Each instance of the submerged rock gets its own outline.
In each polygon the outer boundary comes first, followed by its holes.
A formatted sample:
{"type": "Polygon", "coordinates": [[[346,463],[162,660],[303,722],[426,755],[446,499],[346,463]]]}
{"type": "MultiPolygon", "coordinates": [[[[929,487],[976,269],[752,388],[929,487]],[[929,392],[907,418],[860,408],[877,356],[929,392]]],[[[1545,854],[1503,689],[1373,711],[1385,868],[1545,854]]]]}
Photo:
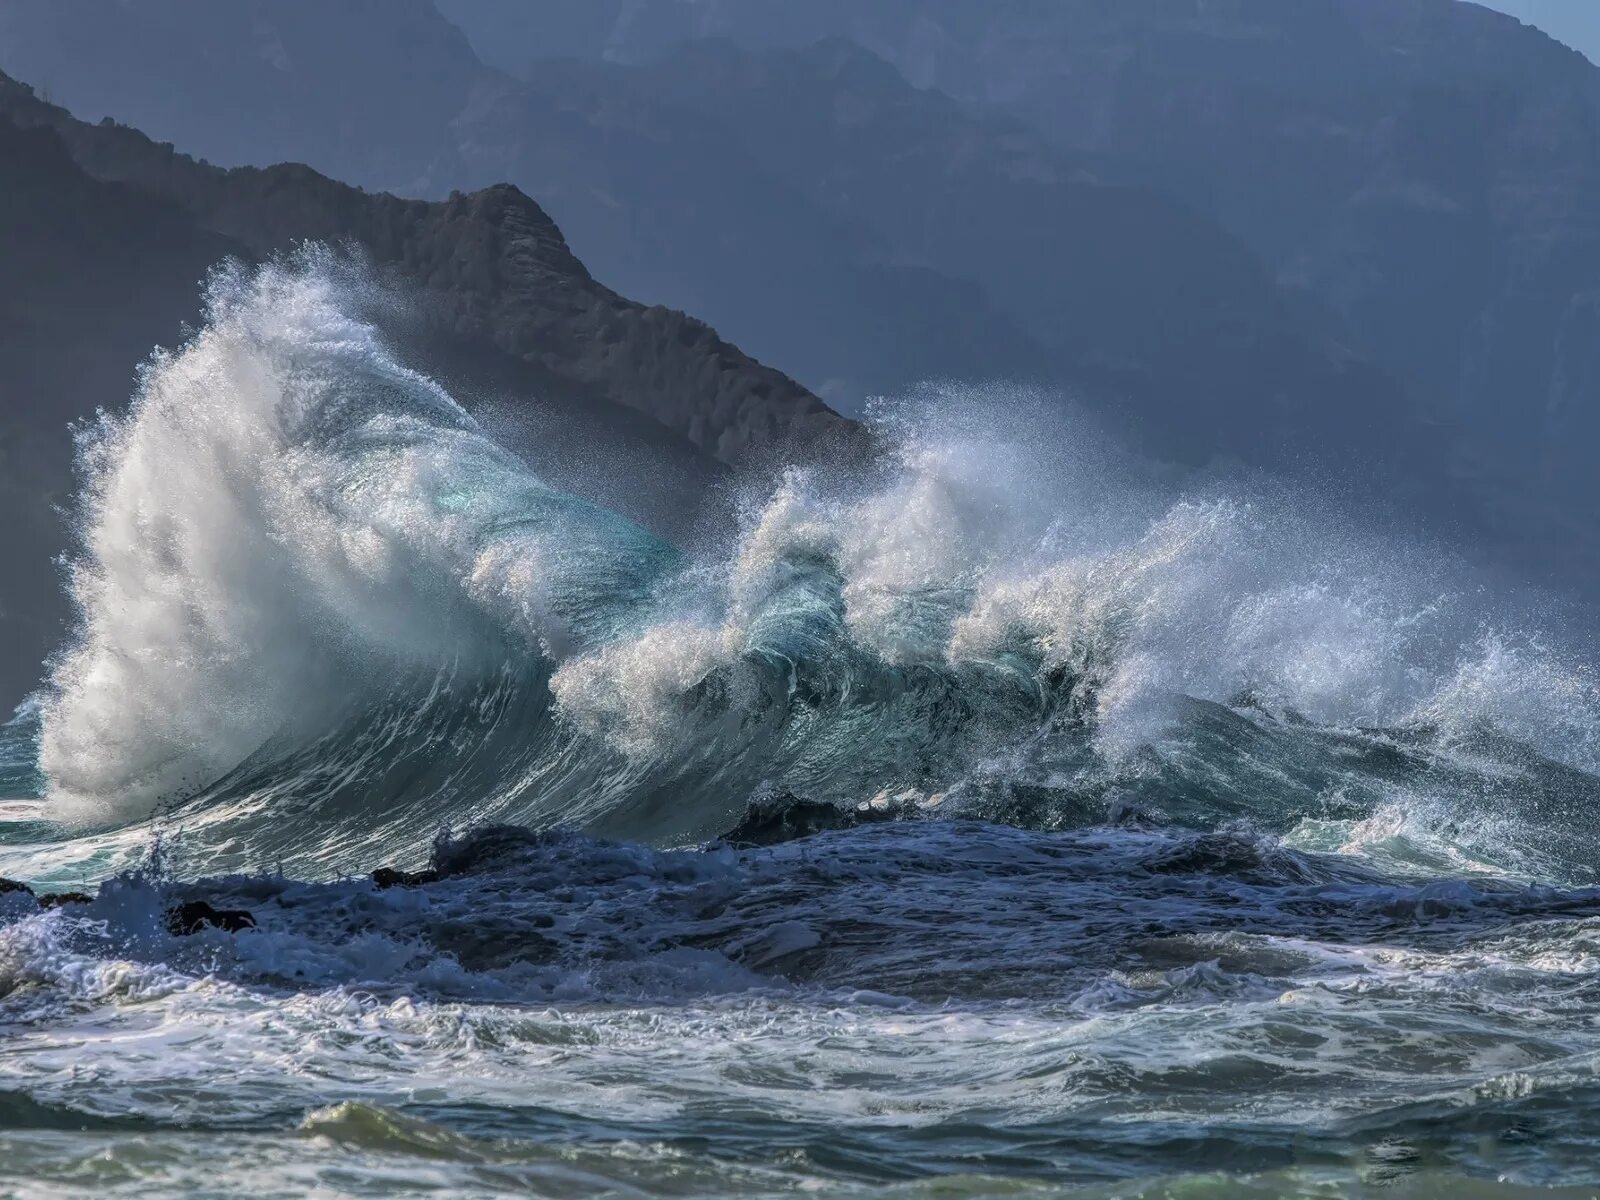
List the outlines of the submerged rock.
{"type": "Polygon", "coordinates": [[[175,936],[193,935],[209,925],[230,932],[236,932],[257,927],[253,914],[245,910],[218,910],[205,901],[193,900],[173,907],[166,912],[167,929],[175,936]]]}
{"type": "Polygon", "coordinates": [[[16,880],[0,877],[0,895],[21,892],[33,897],[41,908],[49,909],[71,904],[92,902],[95,897],[84,892],[72,891],[57,893],[37,893],[31,886],[16,880]]]}
{"type": "Polygon", "coordinates": [[[775,845],[829,831],[850,829],[865,825],[905,819],[918,815],[920,793],[908,792],[892,796],[884,791],[854,808],[844,808],[827,802],[807,800],[786,791],[776,791],[752,800],[738,824],[718,840],[739,848],[775,845]]]}
{"type": "Polygon", "coordinates": [[[391,867],[382,867],[372,873],[371,878],[380,890],[398,886],[405,887],[413,887],[436,882],[440,878],[439,871],[432,869],[410,872],[391,867]]]}

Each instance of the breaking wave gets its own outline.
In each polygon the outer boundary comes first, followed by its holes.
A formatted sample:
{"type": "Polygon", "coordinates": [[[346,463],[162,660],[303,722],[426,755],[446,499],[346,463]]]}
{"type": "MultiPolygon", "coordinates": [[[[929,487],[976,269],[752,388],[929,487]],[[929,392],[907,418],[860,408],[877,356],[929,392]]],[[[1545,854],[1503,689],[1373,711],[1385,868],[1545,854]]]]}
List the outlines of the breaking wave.
{"type": "Polygon", "coordinates": [[[921,808],[1062,828],[1132,814],[1209,828],[1242,818],[1322,846],[1366,838],[1405,855],[1450,855],[1510,872],[1587,878],[1594,838],[1574,815],[1600,796],[1600,693],[1582,661],[1495,610],[1446,565],[1414,550],[1340,532],[1312,497],[1213,488],[1172,499],[1048,424],[945,401],[879,415],[885,457],[868,471],[797,467],[749,494],[729,544],[683,550],[537,477],[431,380],[403,366],[365,319],[361,280],[324,253],[213,278],[206,323],[185,346],[148,363],[132,407],[84,434],[81,548],[70,569],[79,630],[54,663],[36,711],[22,714],[0,741],[37,750],[48,816],[104,840],[111,829],[142,845],[152,821],[182,828],[213,865],[258,866],[286,860],[323,872],[423,854],[438,827],[514,821],[683,845],[725,830],[755,793],[851,805],[903,795],[921,808]]]}
{"type": "Polygon", "coordinates": [[[0,1037],[0,1174],[71,1193],[91,1177],[131,1193],[433,1190],[479,1194],[1045,1194],[1084,1182],[1142,1194],[1525,1194],[1523,1186],[1592,1181],[1600,914],[1600,699],[1592,673],[1535,603],[1513,607],[1425,545],[1355,531],[1323,494],[1257,481],[1175,489],[1157,468],[1125,461],[1041,397],[930,393],[876,413],[878,460],[743,477],[735,521],[679,548],[582,498],[593,453],[572,467],[526,423],[512,431],[540,473],[392,350],[365,316],[388,303],[347,262],[310,250],[292,261],[216,275],[203,328],[147,365],[131,409],[84,432],[80,547],[69,572],[80,621],[40,691],[0,729],[0,1037]]]}

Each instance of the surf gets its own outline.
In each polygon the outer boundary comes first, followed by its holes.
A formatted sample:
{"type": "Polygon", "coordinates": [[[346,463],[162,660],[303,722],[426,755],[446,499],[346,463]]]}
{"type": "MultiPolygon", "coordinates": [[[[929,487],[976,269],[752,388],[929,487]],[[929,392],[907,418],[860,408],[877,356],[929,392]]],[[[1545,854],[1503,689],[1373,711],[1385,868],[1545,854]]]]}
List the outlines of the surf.
{"type": "Polygon", "coordinates": [[[755,795],[789,794],[849,808],[879,797],[908,797],[925,815],[970,814],[1047,828],[1097,823],[1127,812],[1209,829],[1239,819],[1323,839],[1385,813],[1418,835],[1530,874],[1556,861],[1580,876],[1590,836],[1561,833],[1555,816],[1595,796],[1600,698],[1584,661],[1545,631],[1516,626],[1433,557],[1320,520],[1315,497],[1249,486],[1162,487],[1111,467],[1091,435],[967,395],[940,393],[877,413],[882,458],[867,471],[809,464],[746,480],[735,529],[700,546],[676,547],[535,474],[431,378],[402,365],[373,320],[379,288],[338,254],[316,248],[260,268],[224,267],[209,282],[206,322],[185,345],[151,358],[128,410],[82,432],[79,543],[67,580],[80,618],[30,711],[5,736],[15,758],[36,757],[44,812],[79,850],[177,828],[209,865],[327,872],[423,856],[439,828],[513,822],[686,846],[727,830],[755,795]]]}

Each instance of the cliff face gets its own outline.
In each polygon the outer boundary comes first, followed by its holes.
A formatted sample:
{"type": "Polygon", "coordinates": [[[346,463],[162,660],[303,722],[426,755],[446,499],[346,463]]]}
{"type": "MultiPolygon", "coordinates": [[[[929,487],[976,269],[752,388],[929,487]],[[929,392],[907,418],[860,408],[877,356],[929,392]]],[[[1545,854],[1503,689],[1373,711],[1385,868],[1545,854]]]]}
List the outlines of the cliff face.
{"type": "Polygon", "coordinates": [[[610,478],[580,480],[588,494],[671,535],[692,520],[721,465],[773,450],[853,443],[854,429],[790,379],[753,361],[693,317],[628,301],[592,279],[541,207],[508,185],[432,203],[361,192],[298,166],[227,170],[203,165],[120,125],[85,125],[0,76],[0,147],[8,172],[0,197],[0,321],[0,392],[7,401],[0,436],[0,562],[0,619],[5,622],[0,701],[17,699],[38,680],[40,660],[60,639],[66,617],[54,560],[68,544],[62,511],[72,494],[68,423],[126,402],[137,366],[156,344],[174,344],[199,314],[200,286],[208,267],[225,257],[262,259],[308,238],[356,248],[376,269],[422,301],[396,316],[395,343],[416,365],[443,377],[466,399],[497,402],[512,415],[510,437],[534,418],[540,435],[517,447],[558,481],[578,468],[559,460],[564,448],[603,449],[616,469],[610,478]]]}
{"type": "Polygon", "coordinates": [[[539,378],[577,396],[637,411],[711,455],[729,461],[779,438],[804,442],[845,426],[837,416],[797,384],[724,343],[710,327],[682,313],[629,301],[597,282],[570,251],[559,229],[536,203],[511,186],[499,186],[440,202],[407,200],[343,185],[300,165],[222,170],[191,159],[124,126],[83,124],[9,79],[0,83],[0,116],[17,125],[52,130],[83,171],[97,180],[125,184],[181,210],[196,227],[228,239],[260,258],[307,239],[359,245],[373,261],[420,290],[431,335],[502,353],[535,369],[539,378]]]}

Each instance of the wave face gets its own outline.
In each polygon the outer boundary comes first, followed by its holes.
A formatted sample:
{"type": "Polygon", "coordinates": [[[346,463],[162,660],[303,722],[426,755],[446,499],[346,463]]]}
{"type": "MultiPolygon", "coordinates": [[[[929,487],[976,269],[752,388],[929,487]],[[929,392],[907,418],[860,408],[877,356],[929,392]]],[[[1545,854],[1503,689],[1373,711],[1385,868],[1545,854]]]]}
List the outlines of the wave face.
{"type": "Polygon", "coordinates": [[[373,306],[357,272],[313,252],[294,262],[216,275],[205,325],[186,346],[149,363],[131,409],[85,435],[82,549],[70,572],[81,630],[54,664],[36,716],[8,727],[11,742],[36,736],[51,816],[95,833],[177,825],[194,846],[237,867],[287,861],[323,871],[423,853],[436,828],[494,821],[571,826],[673,844],[714,836],[760,791],[852,805],[882,794],[918,797],[928,808],[1059,827],[1134,811],[1207,827],[1244,817],[1278,831],[1376,817],[1417,838],[1416,854],[1464,854],[1527,873],[1588,869],[1591,836],[1558,818],[1595,797],[1600,701],[1587,669],[1493,615],[1425,554],[1340,533],[1301,497],[1213,490],[1172,501],[1110,466],[1093,441],[947,397],[880,421],[889,452],[873,472],[793,471],[749,497],[730,543],[689,555],[537,478],[432,381],[400,365],[362,314],[373,306]]]}
{"type": "Polygon", "coordinates": [[[552,661],[617,633],[677,556],[637,527],[547,487],[491,440],[436,384],[398,365],[367,324],[346,315],[359,281],[316,257],[300,265],[221,273],[211,284],[207,325],[184,349],[152,360],[128,416],[105,419],[86,441],[82,554],[72,567],[71,590],[83,617],[77,641],[55,664],[41,709],[40,757],[54,809],[75,823],[119,824],[174,805],[271,804],[286,794],[313,809],[402,774],[392,796],[397,809],[421,794],[492,793],[537,752],[548,715],[530,703],[552,661]],[[447,761],[436,773],[417,764],[443,748],[447,761]]]}

